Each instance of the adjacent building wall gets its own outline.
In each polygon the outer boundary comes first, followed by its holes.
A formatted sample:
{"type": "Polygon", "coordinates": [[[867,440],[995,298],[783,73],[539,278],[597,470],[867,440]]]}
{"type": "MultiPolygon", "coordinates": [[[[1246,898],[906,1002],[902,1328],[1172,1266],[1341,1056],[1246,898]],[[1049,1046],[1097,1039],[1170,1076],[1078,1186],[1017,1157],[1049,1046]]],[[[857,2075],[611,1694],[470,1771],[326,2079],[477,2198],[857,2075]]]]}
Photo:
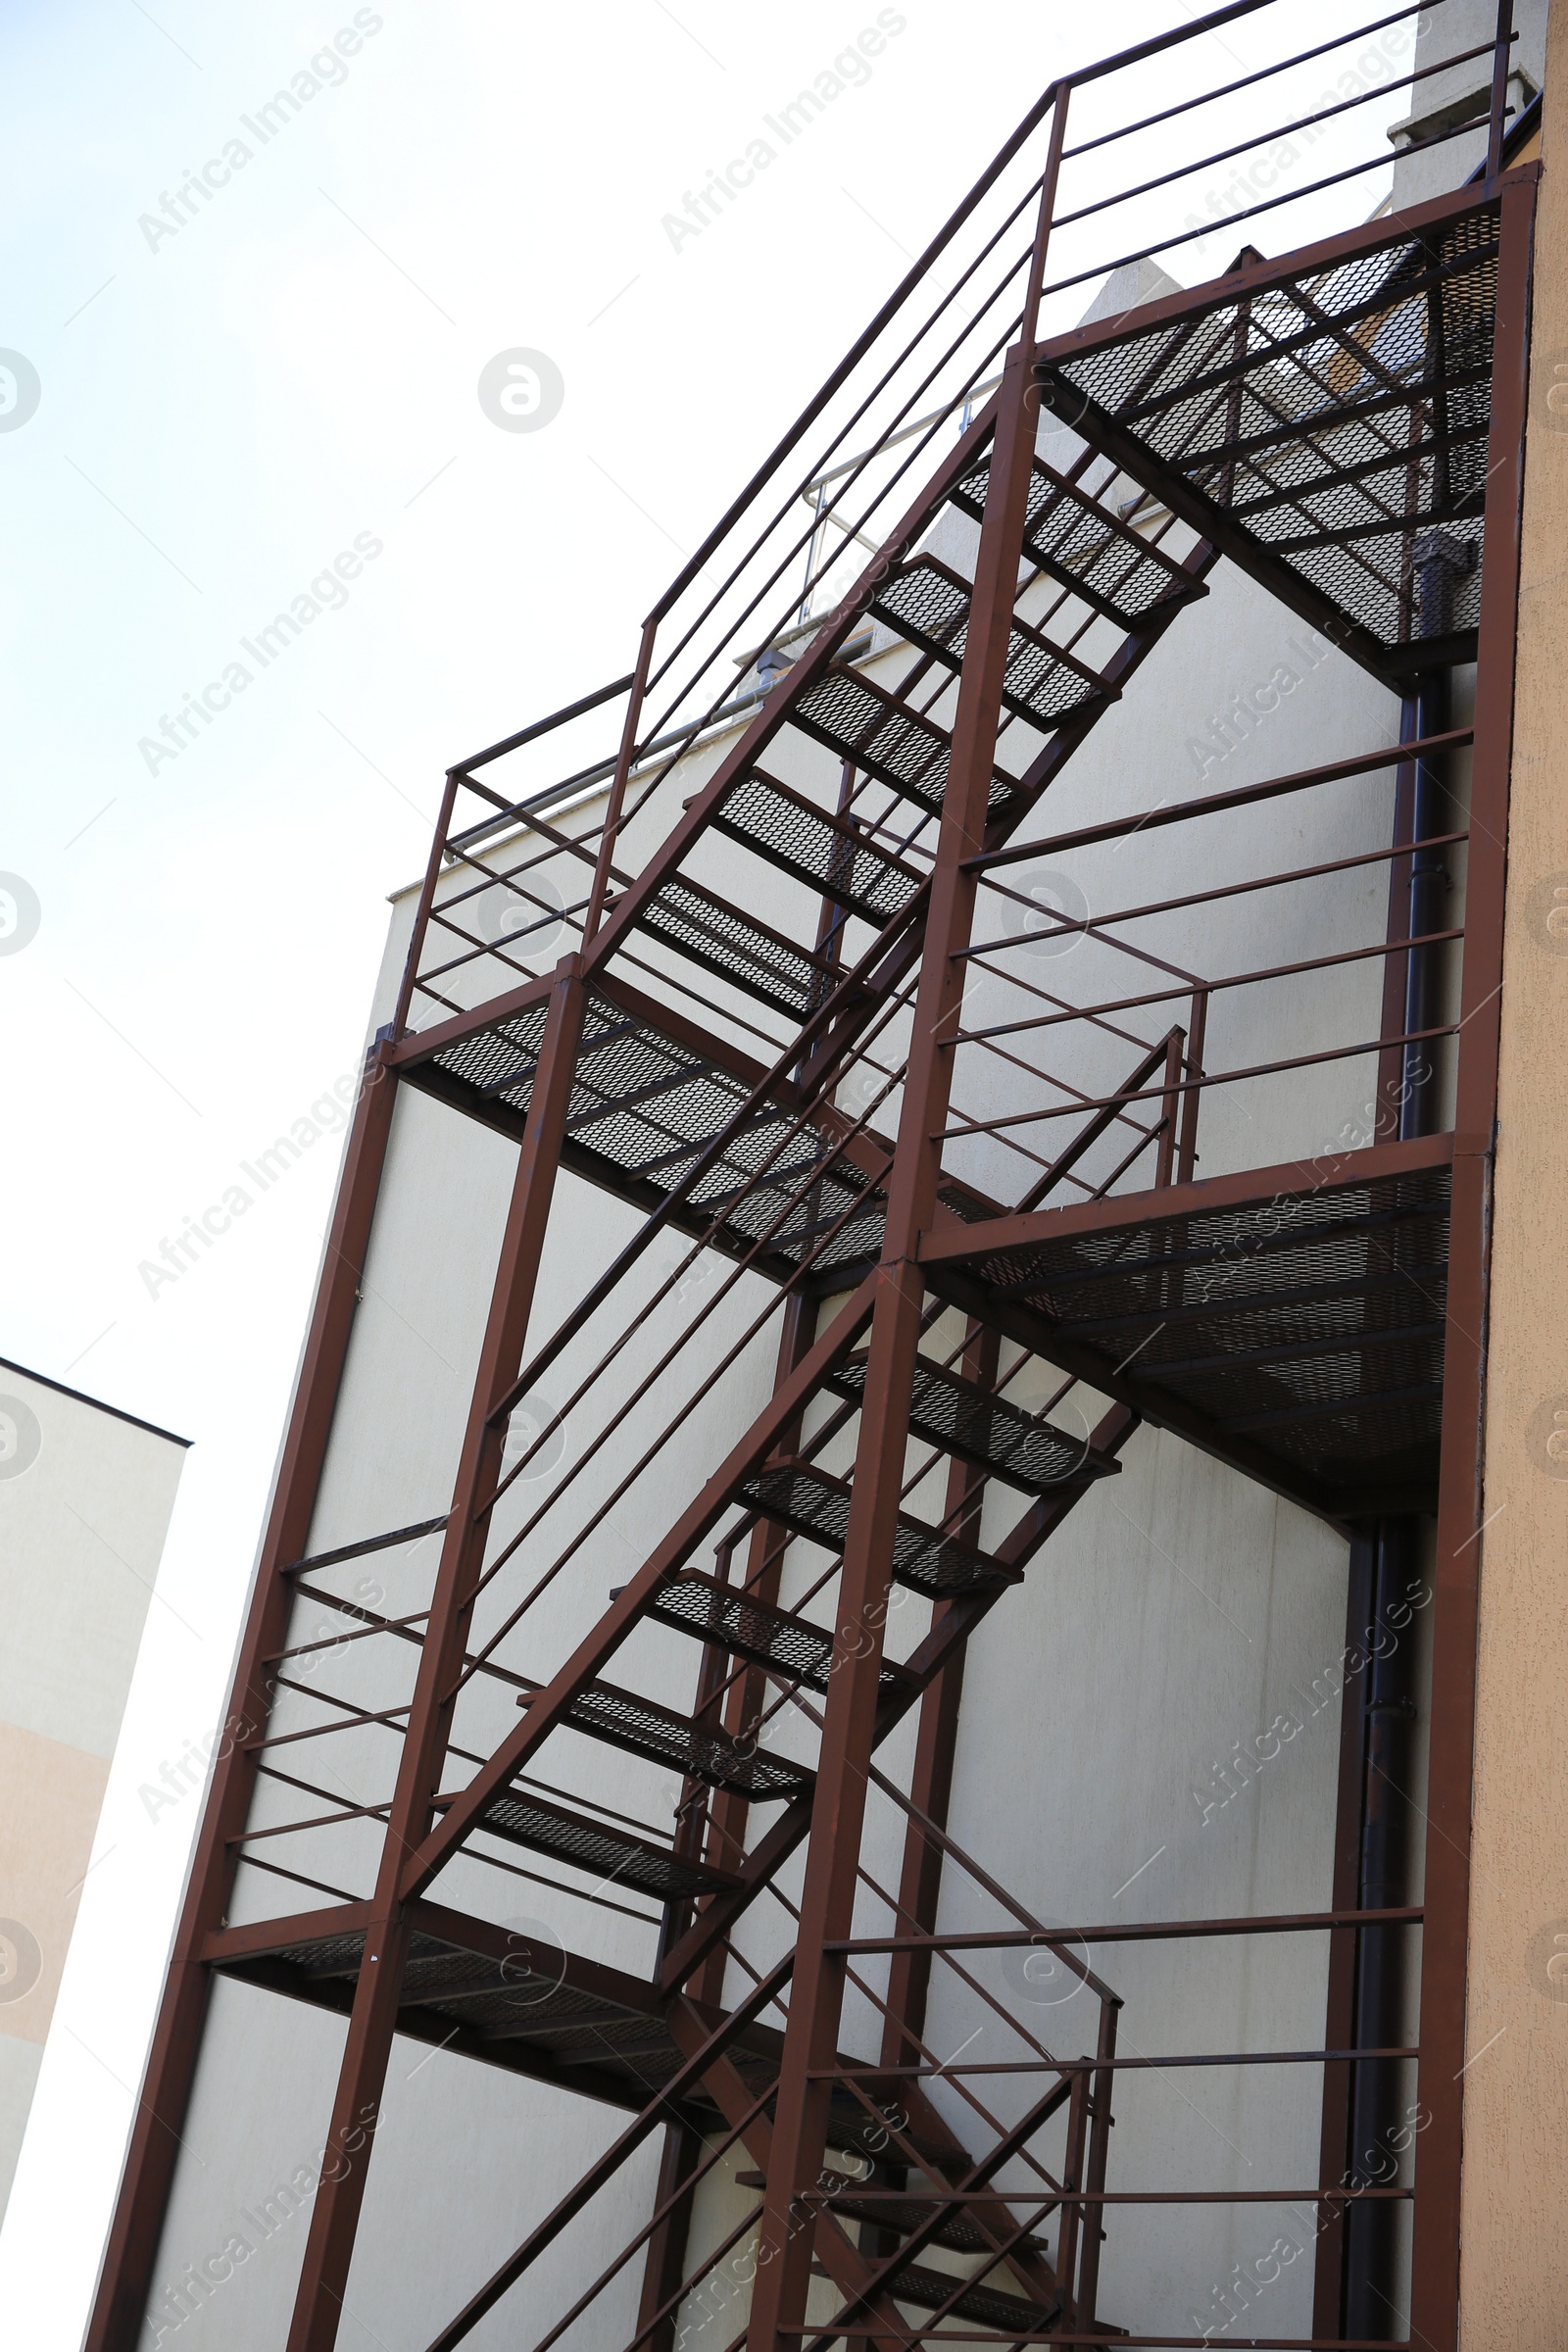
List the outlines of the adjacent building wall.
{"type": "Polygon", "coordinates": [[[34,2090],[183,1457],[185,1443],[0,1359],[0,2214],[7,2201],[34,2090]]]}
{"type": "Polygon", "coordinates": [[[1562,1084],[1568,1021],[1568,798],[1564,791],[1568,674],[1563,656],[1568,526],[1568,9],[1557,6],[1550,23],[1535,280],[1509,842],[1485,1459],[1485,1494],[1471,1894],[1461,2265],[1461,2338],[1467,2350],[1506,2343],[1512,2352],[1556,2352],[1568,2308],[1568,1844],[1563,1728],[1568,1641],[1562,1590],[1568,1569],[1568,1343],[1559,1289],[1568,1200],[1568,1097],[1562,1084]]]}

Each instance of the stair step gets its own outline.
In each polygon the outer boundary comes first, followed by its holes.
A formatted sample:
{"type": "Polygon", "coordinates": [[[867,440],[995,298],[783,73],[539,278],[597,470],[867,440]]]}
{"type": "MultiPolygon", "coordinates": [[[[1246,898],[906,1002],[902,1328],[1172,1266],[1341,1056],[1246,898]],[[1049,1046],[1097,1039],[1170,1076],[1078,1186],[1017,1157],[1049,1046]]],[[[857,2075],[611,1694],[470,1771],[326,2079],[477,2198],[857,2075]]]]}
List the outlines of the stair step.
{"type": "MultiPolygon", "coordinates": [[[[734,1655],[822,1692],[829,1689],[834,1642],[833,1629],[820,1627],[759,1600],[740,1589],[699,1572],[689,1572],[665,1585],[647,1610],[649,1616],[702,1640],[714,1642],[734,1655]]],[[[883,1693],[908,1688],[911,1678],[900,1667],[884,1659],[880,1679],[883,1693]]]]}
{"type": "Polygon", "coordinates": [[[638,916],[639,927],[675,947],[680,953],[756,997],[797,1018],[803,1018],[830,993],[839,975],[825,957],[796,943],[677,872],[668,877],[638,916]]]}
{"type": "MultiPolygon", "coordinates": [[[[1119,1462],[1092,1452],[1083,1441],[921,1356],[917,1364],[912,1387],[909,1425],[912,1434],[1024,1491],[1035,1494],[1073,1476],[1100,1478],[1119,1472],[1119,1462]]],[[[858,1402],[863,1395],[867,1358],[862,1352],[849,1357],[829,1384],[844,1397],[858,1402]]]]}
{"type": "MultiPolygon", "coordinates": [[[[874,2187],[859,2195],[859,2180],[828,2170],[819,2184],[834,2196],[833,2210],[842,2221],[868,2224],[906,2235],[926,2222],[935,2208],[928,2204],[878,2199],[874,2187]]],[[[947,2208],[930,2243],[958,2252],[985,2253],[992,2244],[980,2228],[957,2208],[947,2208]]],[[[1019,2255],[1050,2266],[1050,2247],[1040,2239],[1029,2235],[1017,2241],[1019,2255]]],[[[759,2171],[738,2173],[735,2185],[755,2189],[766,2188],[766,2175],[759,2171]]],[[[1004,2220],[1001,2209],[994,2209],[1000,2226],[1004,2220]]]]}
{"type": "MultiPolygon", "coordinates": [[[[741,1496],[753,1509],[830,1550],[842,1551],[850,1516],[851,1487],[808,1462],[791,1459],[765,1467],[743,1486],[741,1496]]],[[[901,1511],[895,1535],[893,1580],[931,1598],[943,1598],[1023,1581],[1023,1570],[1010,1568],[956,1538],[901,1511]]]]}
{"type": "MultiPolygon", "coordinates": [[[[1037,458],[1033,466],[1024,541],[1024,553],[1049,575],[1120,627],[1131,630],[1156,607],[1173,596],[1186,600],[1205,592],[1175,561],[1037,458]]],[[[982,516],[990,470],[989,462],[958,484],[952,502],[978,521],[982,516]]]]}
{"type": "MultiPolygon", "coordinates": [[[[935,721],[909,708],[858,672],[835,662],[789,712],[790,722],[934,815],[940,813],[949,774],[951,736],[935,721]]],[[[994,813],[1010,806],[1018,790],[1014,779],[994,771],[989,807],[994,813]]]]}
{"type": "Polygon", "coordinates": [[[733,1887],[740,1883],[732,1873],[673,1852],[671,1848],[609,1824],[593,1821],[513,1787],[492,1800],[480,1819],[485,1830],[623,1888],[637,1889],[661,1900],[694,1896],[733,1887]]]}
{"type": "MultiPolygon", "coordinates": [[[[971,583],[930,555],[918,558],[877,596],[870,611],[956,672],[963,661],[972,594],[971,583]]],[[[1048,730],[1093,700],[1115,698],[1092,669],[1016,617],[1009,626],[1008,655],[1002,691],[1003,704],[1025,721],[1048,730]]]]}
{"type": "MultiPolygon", "coordinates": [[[[760,1803],[805,1795],[814,1785],[814,1776],[808,1768],[748,1743],[738,1743],[721,1729],[702,1727],[680,1713],[612,1684],[596,1681],[586,1686],[571,1702],[564,1721],[571,1729],[760,1803]]],[[[517,1698],[519,1707],[527,1707],[538,1694],[526,1691],[517,1698]]]]}
{"type": "MultiPolygon", "coordinates": [[[[964,2288],[950,2315],[1019,2332],[1043,2332],[1054,2326],[1062,2313],[1060,2300],[1049,2309],[982,2282],[964,2288]]],[[[890,2275],[882,2290],[897,2301],[926,2310],[941,2309],[960,2282],[954,2274],[910,2264],[890,2275]]],[[[813,2261],[813,2275],[830,2276],[819,2263],[813,2261]]]]}
{"type": "Polygon", "coordinates": [[[857,823],[822,808],[760,769],[754,769],[732,788],[712,815],[713,827],[879,929],[910,904],[923,885],[921,873],[871,840],[857,823]]]}

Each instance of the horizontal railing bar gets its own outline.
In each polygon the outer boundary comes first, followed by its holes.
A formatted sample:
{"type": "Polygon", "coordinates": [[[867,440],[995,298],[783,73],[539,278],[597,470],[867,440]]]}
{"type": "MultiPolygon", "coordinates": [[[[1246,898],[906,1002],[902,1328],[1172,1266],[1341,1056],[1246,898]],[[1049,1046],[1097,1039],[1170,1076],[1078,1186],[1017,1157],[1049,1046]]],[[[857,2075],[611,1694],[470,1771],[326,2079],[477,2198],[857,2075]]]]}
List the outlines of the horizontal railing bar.
{"type": "Polygon", "coordinates": [[[1204,36],[1222,26],[1275,4],[1275,0],[1229,0],[1226,4],[1168,31],[1152,36],[1061,77],[1065,86],[1072,89],[1079,88],[1191,41],[1204,36]]]}
{"type": "MultiPolygon", "coordinates": [[[[1008,2328],[1001,2335],[984,2328],[956,2328],[944,2321],[941,2335],[906,2335],[903,2340],[911,2352],[922,2342],[943,2342],[947,2345],[1038,2345],[1088,2346],[1099,2352],[1109,2344],[1139,2352],[1148,2344],[1153,2352],[1213,2352],[1214,2335],[1107,2335],[1102,2328],[1090,2336],[1053,2328],[1048,2335],[1030,2335],[1025,2328],[1008,2328]]],[[[1429,2337],[1414,2346],[1407,2334],[1391,2343],[1380,2335],[1224,2335],[1229,2352],[1429,2352],[1429,2337]]],[[[845,2343],[885,2338],[890,2329],[871,2319],[816,2319],[810,2327],[776,2327],[777,2335],[811,2335],[824,2343],[843,2337],[845,2343]]],[[[1076,2188],[1068,2197],[1056,2197],[1055,2204],[1085,2204],[1076,2188]]],[[[746,2330],[720,2351],[741,2352],[746,2330]]],[[[811,2197],[811,2189],[802,2189],[802,2197],[811,2197]]],[[[1324,2197],[1324,2189],[1314,2189],[1314,2197],[1324,2197]]]]}
{"type": "MultiPolygon", "coordinates": [[[[1061,229],[1234,158],[1267,146],[1314,124],[1324,122],[1402,88],[1412,88],[1416,83],[1494,51],[1495,43],[1489,41],[1393,81],[1380,83],[1333,106],[1282,123],[1264,133],[1250,133],[1245,139],[1071,213],[1060,215],[1052,225],[1061,229]]],[[[1377,160],[1386,165],[1393,159],[1380,155],[1377,160]]]]}
{"type": "MultiPolygon", "coordinates": [[[[1468,829],[1452,833],[1423,836],[1419,844],[1396,844],[1305,867],[1281,869],[1234,883],[1085,918],[1061,918],[1052,928],[982,942],[953,953],[953,960],[976,959],[1077,933],[1104,948],[1175,973],[1191,991],[1219,983],[1181,970],[1164,959],[1110,935],[1107,926],[1216,904],[1223,900],[1298,883],[1396,859],[1408,854],[1412,846],[1431,849],[1451,846],[1470,837],[1468,829]]],[[[1019,973],[996,974],[1020,986],[1028,985],[1019,973]]],[[[1021,905],[1028,903],[1000,884],[995,886],[1021,905]]]]}
{"type": "MultiPolygon", "coordinates": [[[[1312,2187],[1308,2189],[1120,2190],[1089,2191],[1076,2188],[1054,2194],[1051,2201],[1071,2204],[1280,2204],[1301,2202],[1352,2202],[1413,2198],[1414,2188],[1369,2184],[1365,2186],[1312,2187]]],[[[987,2196],[955,2188],[898,2192],[877,2187],[870,2191],[879,2202],[903,2196],[929,2204],[964,2205],[985,2203],[1029,2204],[1042,2193],[1024,2186],[987,2196]]],[[[826,2203],[858,2192],[830,2189],[800,2190],[801,2198],[826,2203]]],[[[1062,2071],[1092,2074],[1099,2070],[1094,2059],[1086,2059],[1062,2071]]],[[[1161,2345],[1180,2340],[1162,2336],[1152,2341],[1161,2345]]],[[[1060,2341],[1054,2333],[1048,2340],[1060,2341]]]]}
{"type": "MultiPolygon", "coordinates": [[[[1136,261],[1143,260],[1213,234],[1217,223],[1211,222],[1182,232],[1054,281],[1043,289],[1042,299],[1112,273],[1136,261]]],[[[1226,217],[1224,225],[1231,228],[1283,206],[1298,202],[1372,171],[1391,169],[1394,158],[1378,156],[1297,189],[1289,190],[1226,217]]],[[[1491,120],[1485,113],[1457,123],[1427,138],[1414,141],[1400,151],[1400,162],[1470,132],[1491,120]]]]}
{"type": "Polygon", "coordinates": [[[1098,2072],[1102,2071],[1263,2064],[1320,2064],[1346,2061],[1399,2060],[1419,2058],[1419,2045],[1408,2046],[1334,2048],[1294,2051],[1235,2052],[1128,2057],[1004,2061],[936,2065],[902,2064],[825,2067],[809,2070],[809,2079],[829,2081],[943,2078],[971,2075],[1098,2072]]]}
{"type": "Polygon", "coordinates": [[[1406,17],[1421,15],[1426,9],[1443,4],[1443,0],[1415,0],[1412,4],[1367,24],[1354,32],[1341,35],[1298,53],[1282,63],[1276,63],[1194,98],[1184,100],[1130,124],[1063,150],[1063,163],[1223,98],[1374,33],[1406,17]]]}
{"type": "MultiPolygon", "coordinates": [[[[1205,995],[1228,989],[1263,984],[1359,961],[1394,956],[1418,948],[1451,943],[1465,937],[1460,927],[1391,942],[1382,942],[1318,957],[1203,980],[1200,988],[1205,995]]],[[[956,1046],[967,1043],[986,1044],[993,1038],[1022,1034],[1074,1019],[1099,1020],[1108,1012],[1142,1008],[1190,997],[1193,989],[1179,985],[1142,997],[1080,1007],[1064,1013],[1049,1014],[956,1032],[952,1042],[956,1046]]],[[[1060,1085],[1049,1072],[1038,1071],[1036,1075],[1060,1085]]]]}
{"type": "Polygon", "coordinates": [[[863,1955],[929,1948],[960,1950],[1027,1948],[1072,1941],[1119,1942],[1196,1938],[1263,1934],[1301,1934],[1375,1925],[1414,1924],[1425,1918],[1423,1905],[1268,1915],[1246,1915],[1210,1920],[1052,1927],[1048,1937],[1018,1930],[970,1931],[827,1939],[822,1950],[837,1954],[863,1955]]]}
{"type": "Polygon", "coordinates": [[[1224,1071],[1206,1072],[1166,1085],[1103,1099],[1063,1103],[932,1132],[931,1142],[961,1141],[1008,1128],[1067,1116],[1109,1105],[1195,1092],[1209,1086],[1226,1086],[1278,1075],[1339,1059],[1367,1056],[1396,1048],[1457,1034],[1460,1024],[1456,1021],[1430,1028],[1224,1071]]]}
{"type": "Polygon", "coordinates": [[[633,683],[633,675],[628,674],[596,690],[540,720],[533,722],[497,743],[456,763],[451,771],[466,783],[470,780],[470,771],[545,735],[628,691],[633,683]]]}
{"type": "Polygon", "coordinates": [[[1159,806],[1141,816],[1123,818],[1024,844],[1010,843],[997,851],[979,854],[964,860],[965,869],[987,872],[998,867],[1196,818],[1226,811],[1271,798],[1401,764],[1408,760],[1436,757],[1473,741],[1472,726],[1448,730],[1339,761],[1165,808],[1159,806]]]}

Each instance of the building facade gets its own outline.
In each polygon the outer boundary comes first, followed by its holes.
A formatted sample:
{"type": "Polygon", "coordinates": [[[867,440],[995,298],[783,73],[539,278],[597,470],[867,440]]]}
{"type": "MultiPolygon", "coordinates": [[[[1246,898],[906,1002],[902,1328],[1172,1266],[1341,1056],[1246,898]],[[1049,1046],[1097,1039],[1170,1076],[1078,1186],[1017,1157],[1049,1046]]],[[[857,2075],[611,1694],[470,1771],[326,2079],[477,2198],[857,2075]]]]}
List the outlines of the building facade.
{"type": "Polygon", "coordinates": [[[1353,2344],[1554,2343],[1565,2297],[1553,2111],[1568,1973],[1549,1600],[1567,1420],[1540,1246],[1558,1189],[1552,1042],[1568,867],[1551,791],[1558,719],[1553,89],[1544,14],[1448,0],[1295,55],[1282,8],[1220,11],[1278,23],[1279,69],[1232,88],[1188,27],[1053,87],[654,612],[628,677],[454,768],[425,879],[397,900],[354,1126],[216,1774],[88,2341],[324,2352],[331,2346],[788,2347],[808,2340],[1353,2344]],[[1366,218],[1393,136],[1394,194],[1366,218]]]}
{"type": "Polygon", "coordinates": [[[0,1835],[0,2215],[9,2197],[95,1837],[101,1806],[171,1515],[186,1442],[9,1362],[0,1361],[0,1784],[7,1797],[0,1835]]]}

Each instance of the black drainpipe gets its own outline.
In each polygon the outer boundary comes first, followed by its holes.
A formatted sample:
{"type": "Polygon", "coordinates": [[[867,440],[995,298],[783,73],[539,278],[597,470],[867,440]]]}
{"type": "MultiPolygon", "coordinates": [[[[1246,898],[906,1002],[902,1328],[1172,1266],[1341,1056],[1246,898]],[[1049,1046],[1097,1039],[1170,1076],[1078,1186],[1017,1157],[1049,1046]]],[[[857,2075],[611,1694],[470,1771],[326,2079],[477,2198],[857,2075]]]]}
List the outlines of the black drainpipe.
{"type": "MultiPolygon", "coordinates": [[[[1416,1715],[1414,1654],[1409,1603],[1417,1583],[1422,1522],[1414,1516],[1380,1520],[1365,1538],[1372,1551],[1365,1665],[1361,1678],[1361,1789],[1357,1898],[1360,1909],[1396,1908],[1408,1902],[1411,1818],[1408,1794],[1416,1715]]],[[[1406,2329],[1395,2303],[1401,2207],[1395,2199],[1351,2203],[1347,2215],[1343,2332],[1369,2341],[1402,2339],[1406,2329]]],[[[1444,957],[1440,948],[1412,949],[1406,959],[1404,1007],[1402,1064],[1398,1131],[1400,1140],[1433,1132],[1438,1110],[1436,1039],[1418,1035],[1440,1026],[1444,957]]],[[[1352,2067],[1348,2159],[1350,2185],[1390,2185],[1410,2176],[1396,2143],[1404,2125],[1404,2068],[1396,2061],[1370,2061],[1352,2067]]],[[[1360,2049],[1400,2046],[1404,2035],[1404,1975],[1409,1930],[1389,1926],[1361,1930],[1357,1938],[1352,2045],[1360,2049]]],[[[1473,550],[1440,529],[1421,534],[1414,551],[1422,635],[1431,640],[1451,630],[1454,584],[1474,564],[1473,550]]],[[[1444,848],[1411,851],[1406,938],[1425,938],[1445,927],[1450,881],[1444,848]]],[[[1451,722],[1448,670],[1436,667],[1419,675],[1401,712],[1401,741],[1420,740],[1446,732],[1451,722]]],[[[1454,829],[1454,814],[1437,759],[1415,761],[1409,838],[1414,844],[1454,829]]]]}

